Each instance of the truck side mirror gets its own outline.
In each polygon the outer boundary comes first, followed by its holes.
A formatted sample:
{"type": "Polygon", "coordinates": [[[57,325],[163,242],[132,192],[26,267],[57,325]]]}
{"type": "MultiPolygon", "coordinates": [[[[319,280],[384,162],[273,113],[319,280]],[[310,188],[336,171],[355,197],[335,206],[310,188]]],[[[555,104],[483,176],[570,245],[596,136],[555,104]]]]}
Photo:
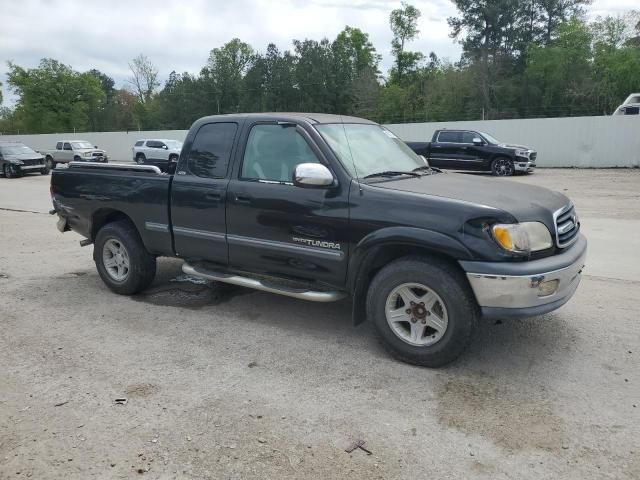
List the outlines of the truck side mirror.
{"type": "Polygon", "coordinates": [[[476,138],[473,138],[473,144],[476,145],[483,145],[484,143],[482,139],[478,137],[474,137],[476,138]]]}
{"type": "Polygon", "coordinates": [[[328,168],[321,164],[313,163],[303,163],[297,165],[294,170],[293,177],[293,181],[294,185],[303,188],[326,188],[334,184],[334,177],[328,168]]]}

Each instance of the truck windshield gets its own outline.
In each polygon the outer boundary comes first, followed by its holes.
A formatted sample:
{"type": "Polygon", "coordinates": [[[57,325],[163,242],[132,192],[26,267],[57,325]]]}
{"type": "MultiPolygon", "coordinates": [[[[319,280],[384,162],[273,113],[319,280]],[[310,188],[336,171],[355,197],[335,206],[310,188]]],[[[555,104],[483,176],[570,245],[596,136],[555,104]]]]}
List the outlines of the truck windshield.
{"type": "Polygon", "coordinates": [[[86,141],[75,141],[71,143],[74,149],[91,149],[93,148],[92,144],[86,141]]]}
{"type": "Polygon", "coordinates": [[[485,132],[479,132],[489,143],[496,144],[498,145],[502,143],[503,142],[501,142],[485,132]]]}
{"type": "Polygon", "coordinates": [[[370,124],[323,124],[315,125],[317,129],[352,176],[358,178],[363,178],[370,175],[382,172],[411,172],[416,168],[426,167],[425,161],[411,150],[406,144],[390,131],[380,125],[370,124]]]}

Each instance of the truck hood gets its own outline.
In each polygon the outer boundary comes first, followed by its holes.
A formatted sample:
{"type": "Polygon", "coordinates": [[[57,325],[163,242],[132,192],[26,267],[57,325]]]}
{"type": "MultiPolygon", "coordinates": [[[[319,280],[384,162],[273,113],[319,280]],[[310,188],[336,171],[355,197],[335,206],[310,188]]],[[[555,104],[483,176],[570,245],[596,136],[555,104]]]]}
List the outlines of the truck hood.
{"type": "Polygon", "coordinates": [[[514,149],[533,150],[533,149],[527,146],[511,144],[499,144],[498,146],[500,147],[514,149]]]}
{"type": "MultiPolygon", "coordinates": [[[[455,199],[477,205],[481,205],[501,210],[511,214],[518,222],[531,221],[542,221],[553,232],[555,228],[554,224],[553,213],[571,202],[565,195],[544,188],[499,178],[485,178],[475,175],[470,175],[450,173],[440,173],[416,178],[404,178],[372,184],[377,187],[433,196],[455,199]]],[[[470,217],[474,214],[470,205],[470,217]]]]}

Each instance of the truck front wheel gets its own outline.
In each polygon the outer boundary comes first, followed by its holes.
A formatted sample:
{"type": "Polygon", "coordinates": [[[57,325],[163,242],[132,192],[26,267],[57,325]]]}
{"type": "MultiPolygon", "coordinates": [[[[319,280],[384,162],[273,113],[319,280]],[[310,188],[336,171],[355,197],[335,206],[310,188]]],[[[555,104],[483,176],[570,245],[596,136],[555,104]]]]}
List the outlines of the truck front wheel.
{"type": "Polygon", "coordinates": [[[394,261],[379,271],[371,283],[367,296],[367,316],[372,320],[381,343],[393,356],[404,362],[429,367],[438,367],[454,361],[466,349],[472,338],[479,317],[477,305],[464,276],[452,265],[434,258],[426,257],[408,257],[394,261]]]}
{"type": "Polygon", "coordinates": [[[153,281],[156,271],[156,258],[146,250],[135,227],[127,221],[118,221],[108,224],[101,229],[96,236],[94,247],[94,259],[99,275],[107,286],[117,294],[129,295],[137,293],[148,287],[153,281]]]}
{"type": "Polygon", "coordinates": [[[514,163],[512,160],[506,157],[498,157],[493,160],[491,167],[493,175],[498,176],[513,176],[515,172],[514,163]]]}

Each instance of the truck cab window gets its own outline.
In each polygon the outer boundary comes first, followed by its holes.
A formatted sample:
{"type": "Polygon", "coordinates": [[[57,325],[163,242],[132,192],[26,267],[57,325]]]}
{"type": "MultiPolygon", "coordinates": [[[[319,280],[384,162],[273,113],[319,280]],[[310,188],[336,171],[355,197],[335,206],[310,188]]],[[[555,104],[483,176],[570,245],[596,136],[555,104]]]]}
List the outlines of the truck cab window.
{"type": "Polygon", "coordinates": [[[251,130],[247,143],[242,166],[241,178],[246,179],[285,182],[291,182],[296,165],[303,163],[320,163],[318,159],[302,136],[298,133],[294,127],[271,124],[255,125],[251,130]]]}
{"type": "Polygon", "coordinates": [[[63,148],[65,150],[72,150],[72,148],[70,144],[71,143],[65,142],[63,148]]]}
{"type": "Polygon", "coordinates": [[[438,142],[449,143],[460,143],[461,141],[461,132],[447,131],[442,131],[439,135],[437,140],[438,142]]]}
{"type": "Polygon", "coordinates": [[[62,142],[57,142],[56,147],[57,150],[62,150],[63,146],[62,148],[62,142]]]}
{"type": "Polygon", "coordinates": [[[466,131],[462,132],[462,143],[465,143],[472,144],[474,138],[480,138],[480,135],[475,132],[469,131],[466,131]]]}
{"type": "Polygon", "coordinates": [[[211,123],[202,126],[198,131],[193,142],[188,156],[187,167],[190,172],[196,176],[208,178],[224,178],[227,172],[231,150],[237,127],[237,123],[211,123]]]}

